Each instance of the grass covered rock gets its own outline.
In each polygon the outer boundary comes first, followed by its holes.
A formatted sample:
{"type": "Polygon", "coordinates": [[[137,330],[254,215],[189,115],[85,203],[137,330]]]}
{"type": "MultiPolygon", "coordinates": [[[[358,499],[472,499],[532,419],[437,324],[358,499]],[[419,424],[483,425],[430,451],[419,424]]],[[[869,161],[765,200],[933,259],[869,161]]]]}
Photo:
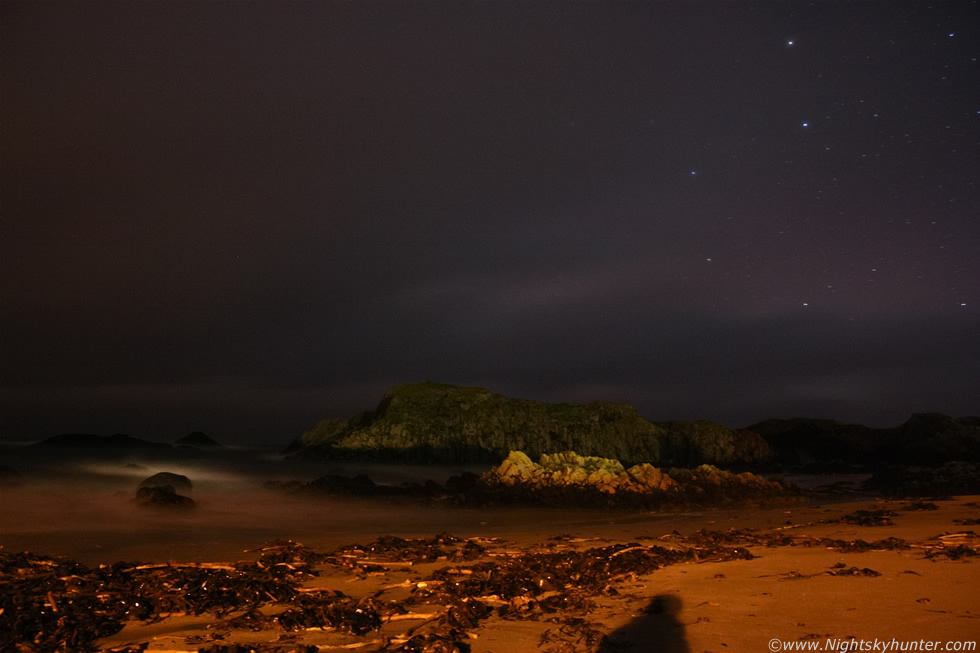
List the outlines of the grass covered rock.
{"type": "Polygon", "coordinates": [[[734,431],[708,421],[653,423],[644,419],[628,404],[595,401],[587,404],[551,403],[506,397],[483,389],[426,382],[396,387],[387,392],[376,409],[348,419],[326,419],[292,443],[288,451],[300,455],[319,455],[336,458],[362,458],[455,463],[500,462],[512,451],[522,451],[532,457],[572,450],[581,455],[660,465],[695,466],[699,464],[731,465],[752,464],[767,460],[773,455],[765,441],[755,433],[734,431]]]}

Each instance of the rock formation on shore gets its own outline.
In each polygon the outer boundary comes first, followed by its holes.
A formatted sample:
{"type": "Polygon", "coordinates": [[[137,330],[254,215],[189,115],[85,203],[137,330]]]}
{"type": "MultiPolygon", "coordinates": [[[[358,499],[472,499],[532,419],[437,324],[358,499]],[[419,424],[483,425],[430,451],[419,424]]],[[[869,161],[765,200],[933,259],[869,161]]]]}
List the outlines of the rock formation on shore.
{"type": "Polygon", "coordinates": [[[192,483],[188,477],[184,475],[171,472],[159,472],[147,478],[140,483],[139,488],[170,486],[176,490],[189,491],[192,489],[192,483]]]}
{"type": "Polygon", "coordinates": [[[692,469],[672,468],[666,471],[644,462],[626,468],[619,460],[592,456],[582,456],[573,451],[541,455],[537,464],[523,452],[511,451],[501,464],[480,475],[469,473],[452,477],[443,486],[429,480],[425,484],[379,485],[367,476],[346,477],[330,474],[308,483],[267,482],[266,488],[285,492],[421,500],[448,500],[458,505],[491,505],[496,504],[547,505],[566,508],[599,507],[626,508],[652,508],[694,506],[704,507],[748,503],[793,501],[802,496],[798,489],[780,480],[770,480],[748,472],[732,473],[710,465],[702,465],[692,469]]]}
{"type": "Polygon", "coordinates": [[[343,458],[383,458],[435,462],[499,462],[512,450],[520,450],[534,457],[567,450],[634,463],[646,462],[659,465],[694,466],[701,464],[738,465],[761,463],[773,457],[766,442],[755,433],[731,430],[708,421],[652,423],[642,418],[631,405],[597,401],[588,404],[550,403],[505,397],[482,388],[454,386],[427,382],[392,388],[374,411],[346,420],[325,420],[290,444],[289,452],[343,458]]]}
{"type": "Polygon", "coordinates": [[[177,493],[175,489],[167,484],[163,486],[141,487],[137,490],[136,497],[136,503],[142,507],[159,508],[174,508],[184,510],[190,509],[195,507],[195,503],[193,499],[177,493]]]}
{"type": "Polygon", "coordinates": [[[595,495],[606,495],[613,504],[695,503],[703,505],[717,505],[745,501],[792,497],[798,493],[784,482],[772,480],[747,472],[736,474],[705,464],[692,469],[673,468],[665,471],[646,463],[626,467],[618,460],[578,455],[573,451],[542,455],[536,464],[524,452],[512,451],[502,463],[482,476],[481,481],[490,491],[505,495],[514,493],[547,501],[554,498],[582,498],[593,504],[595,495]]]}
{"type": "Polygon", "coordinates": [[[160,472],[146,479],[140,483],[136,493],[136,503],[144,507],[189,509],[195,506],[194,500],[178,493],[178,490],[189,492],[192,488],[192,483],[189,478],[183,475],[170,472],[160,472]]]}

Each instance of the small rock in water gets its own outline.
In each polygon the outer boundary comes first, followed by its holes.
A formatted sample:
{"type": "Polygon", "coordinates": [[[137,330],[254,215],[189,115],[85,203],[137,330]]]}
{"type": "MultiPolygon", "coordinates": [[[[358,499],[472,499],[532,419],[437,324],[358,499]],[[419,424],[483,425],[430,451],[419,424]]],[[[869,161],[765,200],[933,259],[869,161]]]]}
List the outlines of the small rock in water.
{"type": "Polygon", "coordinates": [[[189,478],[183,475],[169,472],[160,472],[142,481],[139,486],[141,488],[147,488],[169,486],[175,490],[190,491],[192,488],[192,484],[189,478]]]}
{"type": "Polygon", "coordinates": [[[154,507],[177,508],[186,509],[195,507],[194,499],[178,494],[172,486],[165,485],[161,486],[143,487],[139,488],[136,494],[136,500],[139,505],[147,507],[154,507]]]}

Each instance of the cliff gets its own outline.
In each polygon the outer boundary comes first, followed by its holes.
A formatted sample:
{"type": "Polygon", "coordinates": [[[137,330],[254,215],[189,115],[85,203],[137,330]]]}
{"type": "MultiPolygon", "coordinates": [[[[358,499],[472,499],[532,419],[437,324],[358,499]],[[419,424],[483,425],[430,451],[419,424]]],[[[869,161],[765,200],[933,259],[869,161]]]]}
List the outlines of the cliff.
{"type": "Polygon", "coordinates": [[[712,422],[673,422],[657,424],[646,421],[630,405],[596,401],[588,404],[550,403],[505,397],[482,388],[456,386],[428,382],[395,387],[386,394],[375,411],[346,420],[325,420],[291,444],[288,452],[343,458],[380,458],[435,462],[500,462],[514,449],[533,457],[572,449],[584,456],[595,456],[637,463],[686,466],[704,464],[727,465],[762,462],[772,456],[764,440],[754,433],[734,432],[712,422]]]}

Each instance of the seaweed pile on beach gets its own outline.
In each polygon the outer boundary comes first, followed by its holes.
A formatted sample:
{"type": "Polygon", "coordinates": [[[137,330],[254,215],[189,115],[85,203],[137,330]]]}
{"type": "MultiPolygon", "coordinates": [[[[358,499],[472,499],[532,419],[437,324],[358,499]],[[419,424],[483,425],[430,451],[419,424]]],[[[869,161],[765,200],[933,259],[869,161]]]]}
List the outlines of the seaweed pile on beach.
{"type": "Polygon", "coordinates": [[[91,569],[74,561],[22,552],[13,554],[0,551],[0,651],[90,651],[95,640],[119,632],[127,620],[158,621],[175,614],[201,615],[207,613],[220,617],[239,610],[251,610],[262,604],[289,602],[297,596],[300,582],[316,573],[311,566],[312,557],[294,556],[287,562],[263,556],[259,560],[228,564],[147,564],[116,563],[91,569]]]}
{"type": "Polygon", "coordinates": [[[719,544],[678,546],[619,544],[581,550],[557,542],[544,551],[517,552],[496,550],[475,539],[463,540],[444,534],[428,540],[383,537],[365,546],[351,545],[322,555],[294,542],[281,542],[260,551],[259,560],[224,564],[115,564],[90,568],[70,560],[30,554],[0,553],[0,650],[28,652],[97,651],[96,640],[118,633],[128,621],[153,622],[179,615],[212,615],[221,628],[245,630],[275,629],[285,633],[314,629],[332,630],[362,637],[393,621],[416,621],[418,625],[402,633],[377,640],[382,651],[467,651],[466,634],[492,615],[507,619],[556,619],[563,636],[588,629],[588,622],[581,619],[598,595],[614,595],[616,582],[680,562],[703,560],[728,560],[752,558],[747,549],[719,544]],[[407,580],[368,596],[356,598],[332,588],[308,586],[324,568],[332,567],[360,576],[427,563],[443,563],[423,578],[407,580]]]}
{"type": "MultiPolygon", "coordinates": [[[[891,537],[871,542],[795,534],[792,526],[766,530],[740,529],[698,531],[690,535],[671,534],[613,543],[561,535],[523,550],[501,540],[481,538],[462,539],[444,533],[431,538],[380,537],[368,543],[343,546],[324,554],[287,539],[251,552],[256,559],[230,563],[152,564],[118,563],[90,568],[68,559],[0,551],[0,650],[18,653],[44,653],[60,651],[131,653],[144,650],[149,643],[137,636],[113,648],[99,648],[99,641],[119,633],[126,625],[150,624],[177,616],[207,616],[208,629],[188,639],[184,650],[211,653],[310,651],[353,646],[393,653],[466,653],[482,628],[497,621],[535,621],[545,625],[538,648],[553,653],[595,650],[606,638],[601,625],[589,619],[602,600],[629,600],[628,586],[638,578],[677,563],[722,562],[757,558],[753,551],[774,547],[820,547],[848,553],[919,549],[925,558],[958,560],[977,556],[980,543],[972,530],[939,536],[922,544],[891,537]],[[342,638],[323,648],[310,644],[311,633],[342,638]],[[349,594],[339,589],[345,581],[359,584],[349,594]],[[256,638],[247,645],[238,640],[256,638]]],[[[876,570],[841,563],[822,573],[834,576],[876,576],[876,570]]],[[[812,577],[793,572],[785,579],[812,577]]]]}

